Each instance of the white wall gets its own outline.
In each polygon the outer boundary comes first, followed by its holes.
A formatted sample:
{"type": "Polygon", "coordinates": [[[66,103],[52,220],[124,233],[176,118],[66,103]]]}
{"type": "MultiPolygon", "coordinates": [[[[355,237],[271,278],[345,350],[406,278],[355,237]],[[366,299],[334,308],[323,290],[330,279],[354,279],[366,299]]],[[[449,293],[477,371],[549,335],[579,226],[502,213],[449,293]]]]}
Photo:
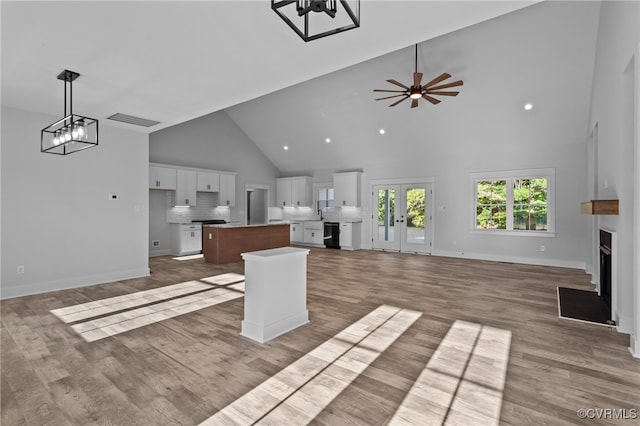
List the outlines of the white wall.
{"type": "MultiPolygon", "coordinates": [[[[365,218],[363,229],[363,245],[370,248],[371,242],[370,206],[371,200],[370,181],[389,178],[406,178],[429,177],[435,180],[433,187],[434,193],[435,214],[433,224],[435,230],[432,253],[438,255],[475,258],[537,264],[584,268],[588,249],[586,242],[588,237],[583,228],[588,222],[587,217],[580,214],[580,203],[585,198],[586,160],[584,143],[569,144],[557,144],[550,153],[542,149],[524,154],[519,150],[502,149],[492,152],[452,152],[432,158],[426,158],[366,167],[363,182],[363,214],[365,218]],[[473,210],[470,173],[476,172],[531,169],[532,168],[556,168],[556,236],[552,238],[544,237],[481,235],[471,232],[473,210]],[[545,245],[545,252],[540,251],[540,245],[545,245]]],[[[450,141],[449,146],[453,145],[456,141],[450,141]]]]}
{"type": "Polygon", "coordinates": [[[2,230],[1,241],[2,268],[1,297],[5,298],[148,275],[147,239],[148,229],[148,135],[103,125],[101,120],[99,146],[67,156],[40,153],[40,130],[60,117],[39,114],[2,107],[1,209],[2,230]],[[109,193],[117,193],[118,201],[108,200],[109,193]],[[18,265],[24,265],[25,274],[16,274],[18,265]]]}
{"type": "Polygon", "coordinates": [[[148,247],[150,256],[169,255],[171,251],[172,244],[171,239],[171,230],[167,220],[167,196],[166,191],[160,190],[149,190],[149,245],[148,247]],[[153,241],[159,241],[158,246],[153,247],[153,241]]]}
{"type": "MultiPolygon", "coordinates": [[[[640,113],[635,105],[635,112],[629,115],[629,110],[634,104],[622,91],[632,89],[633,84],[629,85],[629,76],[625,77],[625,70],[629,70],[629,65],[639,60],[633,56],[637,51],[640,40],[639,19],[640,2],[619,2],[602,2],[600,16],[590,120],[590,128],[598,125],[598,194],[601,199],[619,199],[619,216],[599,216],[599,225],[617,231],[618,237],[618,295],[617,299],[618,312],[614,313],[619,319],[619,330],[633,334],[631,339],[638,339],[638,324],[633,322],[634,308],[634,286],[638,288],[638,281],[634,282],[633,272],[634,198],[638,196],[639,190],[637,180],[634,184],[634,143],[637,147],[637,132],[634,132],[634,118],[640,113]]],[[[637,68],[633,68],[637,85],[637,68]]],[[[587,227],[584,232],[591,232],[587,227]]]]}
{"type": "Polygon", "coordinates": [[[242,221],[245,216],[245,183],[270,185],[270,205],[275,205],[275,180],[279,175],[279,171],[273,164],[229,117],[223,110],[149,134],[149,161],[182,166],[236,172],[236,207],[231,209],[231,221],[242,221]]]}

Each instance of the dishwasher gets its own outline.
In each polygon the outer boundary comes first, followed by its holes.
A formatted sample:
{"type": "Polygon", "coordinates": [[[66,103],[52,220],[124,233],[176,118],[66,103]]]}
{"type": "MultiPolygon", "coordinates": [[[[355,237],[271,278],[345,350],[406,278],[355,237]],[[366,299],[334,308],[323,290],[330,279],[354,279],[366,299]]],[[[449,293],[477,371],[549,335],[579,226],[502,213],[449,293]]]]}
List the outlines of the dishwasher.
{"type": "Polygon", "coordinates": [[[324,222],[324,244],[326,248],[333,248],[340,249],[340,240],[339,236],[340,232],[340,226],[339,222],[324,222]]]}

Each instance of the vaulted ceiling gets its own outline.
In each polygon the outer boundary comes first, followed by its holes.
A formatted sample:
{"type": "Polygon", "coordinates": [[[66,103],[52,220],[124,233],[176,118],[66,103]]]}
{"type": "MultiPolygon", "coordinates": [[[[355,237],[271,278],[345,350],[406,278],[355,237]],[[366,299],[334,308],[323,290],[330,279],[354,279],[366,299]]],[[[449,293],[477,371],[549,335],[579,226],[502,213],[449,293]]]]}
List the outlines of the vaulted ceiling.
{"type": "Polygon", "coordinates": [[[460,149],[475,149],[470,140],[482,135],[482,145],[501,144],[516,137],[514,124],[521,124],[520,131],[530,129],[531,136],[511,143],[528,143],[533,136],[544,144],[550,128],[569,143],[585,136],[599,7],[595,2],[479,1],[361,1],[361,28],[305,43],[270,9],[270,1],[152,2],[55,2],[2,2],[2,105],[56,115],[62,114],[62,83],[55,78],[65,68],[82,74],[74,84],[74,110],[101,120],[118,112],[162,122],[148,129],[104,121],[115,126],[150,132],[224,109],[283,173],[324,168],[351,168],[384,162],[390,149],[417,155],[432,155],[455,141],[461,141],[460,149]],[[410,109],[408,101],[390,109],[387,101],[374,102],[373,88],[391,88],[386,78],[409,83],[413,69],[413,43],[419,43],[418,67],[425,75],[425,81],[445,71],[465,81],[458,97],[445,99],[437,107],[423,100],[418,108],[410,109]],[[536,106],[529,115],[523,114],[522,103],[530,101],[536,106]],[[382,127],[387,131],[383,139],[377,132],[382,127]]]}

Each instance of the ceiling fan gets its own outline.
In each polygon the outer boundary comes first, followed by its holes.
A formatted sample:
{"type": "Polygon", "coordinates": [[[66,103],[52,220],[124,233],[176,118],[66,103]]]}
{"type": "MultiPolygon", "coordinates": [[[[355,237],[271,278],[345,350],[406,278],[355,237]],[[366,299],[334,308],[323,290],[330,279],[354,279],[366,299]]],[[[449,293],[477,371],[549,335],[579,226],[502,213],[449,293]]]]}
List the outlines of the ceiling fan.
{"type": "Polygon", "coordinates": [[[408,98],[412,98],[411,108],[418,107],[418,99],[423,98],[435,105],[441,102],[433,96],[457,96],[459,92],[455,91],[445,91],[441,90],[464,85],[462,80],[444,84],[438,84],[452,76],[447,73],[443,73],[437,77],[421,86],[422,73],[417,72],[417,43],[415,46],[415,71],[413,74],[413,84],[409,87],[393,79],[385,80],[405,90],[396,90],[374,89],[374,92],[380,92],[399,93],[399,94],[375,99],[375,101],[402,97],[388,106],[391,107],[395,106],[408,98]]]}

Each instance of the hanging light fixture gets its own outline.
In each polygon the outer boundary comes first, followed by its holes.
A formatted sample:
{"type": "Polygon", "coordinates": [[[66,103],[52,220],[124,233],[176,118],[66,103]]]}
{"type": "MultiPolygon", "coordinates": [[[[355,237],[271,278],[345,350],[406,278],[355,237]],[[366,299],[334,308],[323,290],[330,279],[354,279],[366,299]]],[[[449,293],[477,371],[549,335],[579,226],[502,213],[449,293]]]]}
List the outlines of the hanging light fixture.
{"type": "Polygon", "coordinates": [[[360,0],[271,0],[272,8],[305,42],[352,29],[360,26],[360,0]]]}
{"type": "Polygon", "coordinates": [[[41,130],[41,152],[61,155],[65,155],[80,151],[98,145],[98,120],[73,113],[73,95],[72,84],[74,80],[78,78],[80,74],[74,71],[64,70],[56,78],[64,81],[64,117],[41,130]],[[69,101],[67,104],[67,91],[69,91],[69,101]],[[69,114],[67,116],[67,105],[69,114]]]}

